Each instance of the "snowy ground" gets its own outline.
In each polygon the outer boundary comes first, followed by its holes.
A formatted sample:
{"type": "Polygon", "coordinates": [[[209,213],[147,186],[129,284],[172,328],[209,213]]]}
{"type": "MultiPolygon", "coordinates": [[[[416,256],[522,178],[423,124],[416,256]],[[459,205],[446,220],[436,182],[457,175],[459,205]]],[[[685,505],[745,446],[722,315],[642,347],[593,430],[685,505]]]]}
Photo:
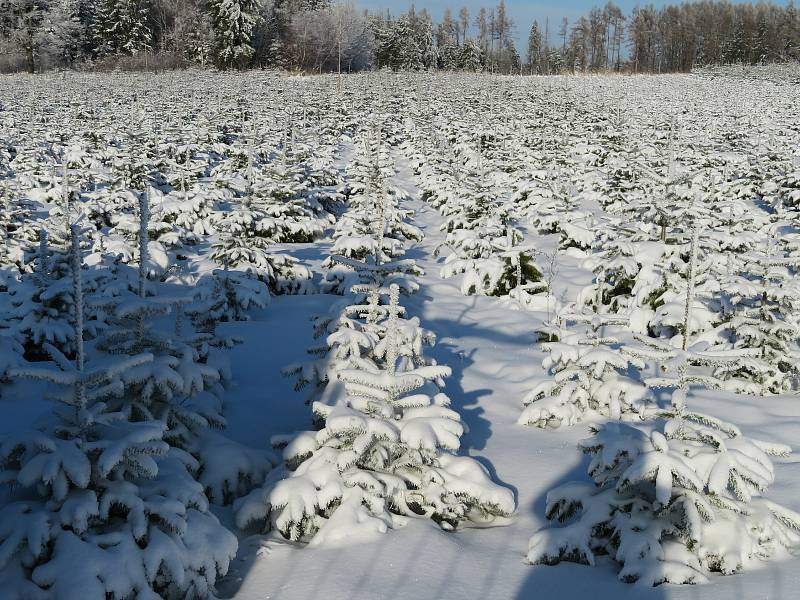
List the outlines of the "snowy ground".
{"type": "MultiPolygon", "coordinates": [[[[563,563],[557,567],[525,565],[524,559],[530,535],[544,525],[545,492],[561,482],[585,477],[585,464],[574,445],[589,434],[586,425],[555,432],[516,425],[521,399],[536,379],[544,377],[533,329],[542,314],[518,310],[511,301],[461,295],[458,279],[441,280],[439,270],[442,259],[433,256],[434,248],[443,241],[440,214],[420,201],[414,201],[415,223],[425,231],[426,237],[407,254],[425,269],[419,293],[408,301],[408,310],[439,336],[431,355],[454,369],[446,390],[471,431],[463,438],[463,452],[479,459],[497,480],[515,491],[519,510],[510,526],[485,530],[469,529],[447,534],[430,520],[415,521],[372,542],[340,549],[315,549],[297,546],[270,536],[253,536],[242,540],[238,557],[220,588],[222,596],[245,600],[296,600],[448,599],[609,598],[749,599],[780,600],[798,597],[800,586],[800,558],[765,564],[761,570],[715,579],[713,585],[642,588],[620,582],[610,564],[595,568],[563,563]]],[[[280,367],[303,358],[312,340],[307,316],[323,309],[335,298],[324,296],[296,297],[280,297],[251,323],[233,325],[247,340],[232,356],[238,386],[230,395],[230,435],[249,444],[262,447],[273,434],[309,428],[309,411],[288,380],[278,377],[280,367]]],[[[718,396],[694,400],[695,409],[724,417],[743,426],[745,433],[792,445],[800,436],[800,422],[795,397],[734,400],[718,396]]],[[[777,460],[776,484],[771,488],[771,499],[800,511],[800,458],[777,460]]],[[[561,257],[559,285],[581,286],[588,282],[591,275],[580,271],[571,258],[561,257]]],[[[407,165],[399,158],[399,180],[410,192],[416,192],[407,165]]],[[[325,246],[301,250],[305,259],[324,258],[325,246]]]]}

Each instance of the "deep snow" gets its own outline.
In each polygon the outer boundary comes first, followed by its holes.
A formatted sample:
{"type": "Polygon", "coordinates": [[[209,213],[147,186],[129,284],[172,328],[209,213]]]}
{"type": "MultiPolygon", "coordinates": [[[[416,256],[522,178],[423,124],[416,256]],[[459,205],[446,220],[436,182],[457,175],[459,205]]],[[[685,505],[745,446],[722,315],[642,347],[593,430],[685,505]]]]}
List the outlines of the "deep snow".
{"type": "MultiPolygon", "coordinates": [[[[545,375],[541,367],[542,356],[533,331],[545,314],[521,310],[512,300],[461,295],[458,278],[444,280],[438,275],[443,258],[435,258],[432,250],[444,240],[438,212],[414,199],[415,224],[424,230],[426,237],[407,252],[425,271],[419,292],[406,301],[408,310],[439,337],[431,356],[454,369],[446,390],[470,431],[462,438],[464,452],[481,460],[496,480],[514,490],[519,510],[510,526],[445,533],[433,522],[420,519],[371,541],[341,549],[309,548],[266,535],[243,538],[237,558],[220,587],[221,596],[243,600],[312,600],[435,599],[439,600],[556,598],[741,599],[785,600],[800,597],[800,558],[766,563],[759,570],[713,579],[713,585],[645,588],[620,582],[610,564],[592,568],[565,562],[555,567],[524,564],[529,536],[547,523],[543,517],[546,491],[563,482],[585,478],[585,463],[575,444],[589,435],[587,424],[556,432],[516,425],[523,395],[545,375]]],[[[227,325],[246,340],[231,353],[237,385],[228,395],[229,435],[241,442],[264,447],[271,435],[309,428],[309,410],[288,379],[279,377],[282,366],[303,359],[312,339],[309,315],[324,311],[335,296],[281,296],[250,322],[227,325]]],[[[703,395],[692,400],[694,408],[736,422],[746,434],[791,445],[800,437],[800,419],[793,396],[764,398],[703,395]]],[[[777,459],[776,483],[771,488],[770,499],[800,511],[800,458],[777,459]]],[[[591,274],[578,268],[578,260],[560,255],[557,296],[573,297],[577,289],[591,282],[591,274]]],[[[398,155],[399,172],[396,182],[417,197],[408,164],[398,155]]],[[[298,250],[306,260],[321,261],[326,255],[326,243],[298,250]]],[[[546,249],[547,239],[530,240],[546,249]]]]}

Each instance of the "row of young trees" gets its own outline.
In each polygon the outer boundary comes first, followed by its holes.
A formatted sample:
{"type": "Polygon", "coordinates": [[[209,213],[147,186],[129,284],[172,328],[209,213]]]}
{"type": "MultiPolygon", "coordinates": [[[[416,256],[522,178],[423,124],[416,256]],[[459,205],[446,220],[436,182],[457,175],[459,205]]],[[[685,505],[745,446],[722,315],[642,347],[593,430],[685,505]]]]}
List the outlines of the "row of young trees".
{"type": "Polygon", "coordinates": [[[398,16],[368,13],[349,0],[10,0],[0,5],[0,70],[37,70],[99,61],[116,66],[120,57],[140,57],[128,63],[140,67],[158,66],[215,65],[224,68],[273,67],[315,72],[361,70],[376,67],[409,70],[432,69],[541,74],[569,72],[625,71],[640,72],[689,71],[694,65],[773,62],[800,58],[800,15],[792,0],[785,7],[770,3],[732,4],[726,0],[706,0],[676,5],[636,7],[628,16],[612,1],[571,22],[565,17],[557,24],[533,22],[523,58],[515,46],[515,27],[502,0],[493,9],[482,8],[474,15],[464,6],[456,14],[448,7],[437,24],[427,10],[411,8],[398,16]]]}
{"type": "MultiPolygon", "coordinates": [[[[616,564],[619,580],[645,586],[713,581],[714,576],[742,572],[800,543],[800,514],[770,501],[765,493],[778,474],[772,458],[788,456],[789,446],[752,438],[729,419],[738,400],[770,404],[795,399],[800,371],[797,271],[800,259],[793,236],[800,193],[795,141],[787,135],[777,107],[793,85],[775,84],[775,102],[766,99],[768,86],[748,84],[746,79],[588,77],[563,79],[556,90],[549,79],[449,76],[420,83],[415,98],[408,102],[404,145],[425,201],[442,213],[448,253],[441,277],[463,273],[462,291],[475,294],[481,281],[491,283],[490,259],[509,258],[505,289],[491,290],[504,305],[528,311],[542,343],[544,372],[523,397],[519,425],[556,429],[582,424],[594,433],[579,446],[589,457],[587,476],[555,487],[546,494],[545,515],[552,525],[533,534],[526,560],[535,565],[565,562],[616,564]],[[741,96],[741,113],[759,105],[751,116],[715,122],[715,97],[727,104],[732,94],[741,96]],[[592,283],[576,294],[572,291],[574,261],[595,274],[592,283]],[[673,80],[685,103],[707,113],[680,114],[665,83],[673,80]],[[515,245],[515,232],[523,223],[537,231],[520,237],[531,246],[515,245]],[[521,259],[508,252],[523,249],[542,266],[521,259]],[[457,81],[458,94],[441,91],[443,81],[457,81]],[[666,111],[642,104],[643,92],[666,111]]],[[[780,69],[752,69],[768,74],[780,69]]]]}

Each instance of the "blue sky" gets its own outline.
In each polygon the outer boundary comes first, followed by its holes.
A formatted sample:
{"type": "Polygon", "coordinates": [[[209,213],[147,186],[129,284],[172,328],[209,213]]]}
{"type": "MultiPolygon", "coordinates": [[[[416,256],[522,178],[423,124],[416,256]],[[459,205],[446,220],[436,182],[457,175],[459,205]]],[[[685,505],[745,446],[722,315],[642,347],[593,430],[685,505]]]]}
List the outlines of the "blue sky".
{"type": "MultiPolygon", "coordinates": [[[[592,6],[604,6],[607,0],[562,0],[558,2],[540,2],[528,0],[506,0],[507,12],[514,21],[516,42],[521,52],[533,21],[538,20],[543,29],[548,16],[550,23],[551,40],[555,39],[555,34],[562,18],[566,16],[570,21],[588,12],[592,6]]],[[[456,17],[461,6],[469,7],[472,21],[482,5],[488,8],[497,5],[497,0],[418,0],[413,3],[417,9],[427,8],[436,21],[440,18],[445,8],[449,6],[456,17]]],[[[356,0],[357,6],[373,11],[389,9],[393,15],[404,13],[413,2],[410,0],[356,0]]],[[[652,3],[657,6],[669,3],[680,3],[681,0],[670,2],[662,0],[643,1],[629,0],[618,0],[614,2],[627,14],[638,4],[644,5],[652,3]]],[[[774,0],[775,4],[788,4],[788,0],[774,0]]]]}

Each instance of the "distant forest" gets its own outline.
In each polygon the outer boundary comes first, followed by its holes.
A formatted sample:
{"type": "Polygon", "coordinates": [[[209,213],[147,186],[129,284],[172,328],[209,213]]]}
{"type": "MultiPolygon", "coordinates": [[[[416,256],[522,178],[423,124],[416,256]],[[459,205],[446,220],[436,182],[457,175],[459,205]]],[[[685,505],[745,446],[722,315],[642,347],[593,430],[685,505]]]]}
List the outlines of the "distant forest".
{"type": "Polygon", "coordinates": [[[440,22],[434,22],[427,10],[412,8],[403,14],[369,13],[351,2],[324,0],[0,0],[0,71],[42,71],[57,68],[130,69],[159,69],[215,66],[222,69],[275,68],[306,72],[342,72],[371,69],[481,71],[505,74],[537,74],[611,72],[654,73],[688,71],[697,66],[728,64],[756,64],[800,60],[800,15],[793,1],[784,6],[769,3],[739,4],[709,0],[656,7],[642,6],[627,14],[611,2],[573,21],[514,23],[508,16],[504,1],[473,14],[468,9],[446,10],[440,22]],[[517,48],[515,38],[518,32],[528,32],[526,47],[517,48]]]}

